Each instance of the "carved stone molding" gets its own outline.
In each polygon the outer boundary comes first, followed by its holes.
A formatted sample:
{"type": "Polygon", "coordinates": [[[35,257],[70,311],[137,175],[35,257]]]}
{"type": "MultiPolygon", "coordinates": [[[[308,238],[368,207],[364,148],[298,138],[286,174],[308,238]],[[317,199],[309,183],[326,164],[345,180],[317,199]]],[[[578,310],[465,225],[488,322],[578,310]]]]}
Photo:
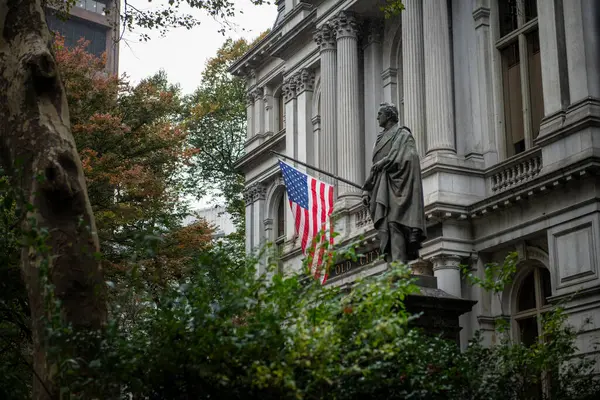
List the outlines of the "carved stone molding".
{"type": "Polygon", "coordinates": [[[344,11],[341,12],[332,20],[335,31],[336,39],[338,40],[345,37],[357,38],[359,33],[358,24],[356,19],[353,13],[344,11]]]}
{"type": "Polygon", "coordinates": [[[333,27],[331,23],[325,23],[322,27],[315,32],[313,37],[315,41],[319,47],[320,51],[332,50],[336,50],[336,40],[335,33],[333,27]]]}
{"type": "Polygon", "coordinates": [[[243,195],[246,205],[252,204],[253,200],[253,195],[251,190],[250,187],[246,187],[248,188],[245,188],[243,195]]]}
{"type": "Polygon", "coordinates": [[[376,19],[368,21],[366,25],[366,35],[364,39],[364,44],[367,45],[374,43],[382,43],[383,35],[383,21],[376,19]]]}
{"type": "Polygon", "coordinates": [[[295,74],[284,80],[282,88],[283,97],[285,103],[295,98],[297,94],[298,81],[299,75],[295,74]]]}
{"type": "Polygon", "coordinates": [[[444,269],[448,269],[459,270],[461,263],[462,259],[459,255],[455,255],[442,254],[434,256],[430,259],[433,265],[433,271],[441,270],[444,269]]]}
{"type": "Polygon", "coordinates": [[[255,102],[256,101],[263,98],[264,94],[264,88],[262,87],[255,87],[250,93],[250,94],[253,98],[255,102]]]}
{"type": "Polygon", "coordinates": [[[315,74],[313,69],[303,68],[300,72],[297,78],[297,82],[296,91],[297,95],[305,91],[313,91],[315,83],[315,74]]]}
{"type": "Polygon", "coordinates": [[[266,196],[266,188],[263,184],[259,183],[255,183],[247,187],[244,192],[244,197],[246,204],[252,203],[259,200],[264,200],[266,196]]]}
{"type": "Polygon", "coordinates": [[[247,107],[253,106],[255,101],[254,99],[253,92],[254,91],[251,91],[246,94],[246,103],[247,107]]]}

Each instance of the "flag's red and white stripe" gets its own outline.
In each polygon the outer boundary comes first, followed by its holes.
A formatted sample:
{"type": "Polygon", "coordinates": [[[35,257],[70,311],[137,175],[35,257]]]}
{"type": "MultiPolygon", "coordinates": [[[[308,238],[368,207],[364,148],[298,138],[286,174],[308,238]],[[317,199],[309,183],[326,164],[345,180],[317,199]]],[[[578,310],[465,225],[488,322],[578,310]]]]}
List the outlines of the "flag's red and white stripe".
{"type": "Polygon", "coordinates": [[[309,267],[312,274],[324,284],[327,279],[327,271],[322,270],[324,260],[325,248],[323,244],[329,241],[329,247],[333,246],[333,227],[330,221],[330,217],[333,210],[334,198],[334,187],[308,175],[307,178],[309,205],[308,209],[304,209],[294,202],[290,201],[291,210],[295,218],[295,225],[297,233],[301,240],[301,247],[304,254],[312,257],[309,267]]]}

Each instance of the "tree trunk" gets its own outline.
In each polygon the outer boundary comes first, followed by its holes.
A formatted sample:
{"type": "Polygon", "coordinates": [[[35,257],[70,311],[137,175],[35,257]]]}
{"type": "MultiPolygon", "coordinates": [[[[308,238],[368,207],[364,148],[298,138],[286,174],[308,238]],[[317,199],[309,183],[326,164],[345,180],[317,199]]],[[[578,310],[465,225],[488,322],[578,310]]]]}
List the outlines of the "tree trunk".
{"type": "MultiPolygon", "coordinates": [[[[51,49],[51,36],[46,24],[42,0],[0,0],[0,159],[15,188],[22,191],[23,199],[18,206],[25,208],[28,203],[33,205],[23,223],[24,232],[30,231],[35,227],[45,229],[50,233],[46,244],[51,247],[48,274],[50,282],[54,285],[54,294],[61,302],[62,319],[77,329],[99,329],[106,320],[106,289],[100,264],[94,255],[99,249],[95,225],[80,160],[70,128],[69,113],[64,88],[58,76],[56,64],[51,49]]],[[[46,357],[44,334],[44,324],[41,319],[47,312],[44,303],[44,289],[40,277],[40,269],[44,258],[35,248],[23,248],[21,260],[23,276],[27,287],[31,311],[34,352],[33,366],[40,379],[34,378],[34,399],[57,398],[57,388],[52,383],[52,370],[46,357]]]]}

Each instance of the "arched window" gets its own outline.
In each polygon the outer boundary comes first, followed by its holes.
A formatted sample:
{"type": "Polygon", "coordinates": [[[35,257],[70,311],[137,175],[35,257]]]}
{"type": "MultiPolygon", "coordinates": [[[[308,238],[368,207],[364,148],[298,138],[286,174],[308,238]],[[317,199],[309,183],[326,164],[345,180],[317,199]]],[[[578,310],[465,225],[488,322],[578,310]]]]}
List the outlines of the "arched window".
{"type": "Polygon", "coordinates": [[[542,332],[542,322],[541,315],[550,309],[547,299],[551,294],[550,272],[545,268],[537,266],[530,270],[520,282],[516,296],[513,316],[514,330],[515,334],[519,336],[514,338],[527,345],[532,345],[538,341],[542,332]]]}
{"type": "Polygon", "coordinates": [[[285,214],[284,201],[284,197],[285,196],[281,195],[281,199],[278,203],[277,214],[277,231],[276,238],[278,239],[283,236],[285,236],[285,214]]]}
{"type": "Polygon", "coordinates": [[[277,97],[278,105],[278,120],[279,122],[278,131],[280,131],[285,128],[285,106],[283,96],[284,95],[280,92],[278,99],[277,97]]]}

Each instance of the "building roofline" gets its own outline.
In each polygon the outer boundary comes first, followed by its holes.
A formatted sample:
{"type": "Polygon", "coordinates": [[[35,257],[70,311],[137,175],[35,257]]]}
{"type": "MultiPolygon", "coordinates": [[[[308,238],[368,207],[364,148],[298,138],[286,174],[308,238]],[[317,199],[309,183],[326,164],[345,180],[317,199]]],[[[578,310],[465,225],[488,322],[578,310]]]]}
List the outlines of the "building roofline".
{"type": "Polygon", "coordinates": [[[268,57],[272,56],[271,48],[283,37],[287,37],[291,34],[295,35],[296,31],[295,27],[292,27],[289,32],[283,33],[283,29],[286,24],[296,16],[304,11],[312,11],[316,16],[316,8],[311,4],[300,2],[288,13],[284,16],[280,23],[269,32],[266,36],[256,43],[241,57],[232,64],[228,70],[231,74],[238,76],[246,75],[252,69],[258,66],[268,57]]]}

